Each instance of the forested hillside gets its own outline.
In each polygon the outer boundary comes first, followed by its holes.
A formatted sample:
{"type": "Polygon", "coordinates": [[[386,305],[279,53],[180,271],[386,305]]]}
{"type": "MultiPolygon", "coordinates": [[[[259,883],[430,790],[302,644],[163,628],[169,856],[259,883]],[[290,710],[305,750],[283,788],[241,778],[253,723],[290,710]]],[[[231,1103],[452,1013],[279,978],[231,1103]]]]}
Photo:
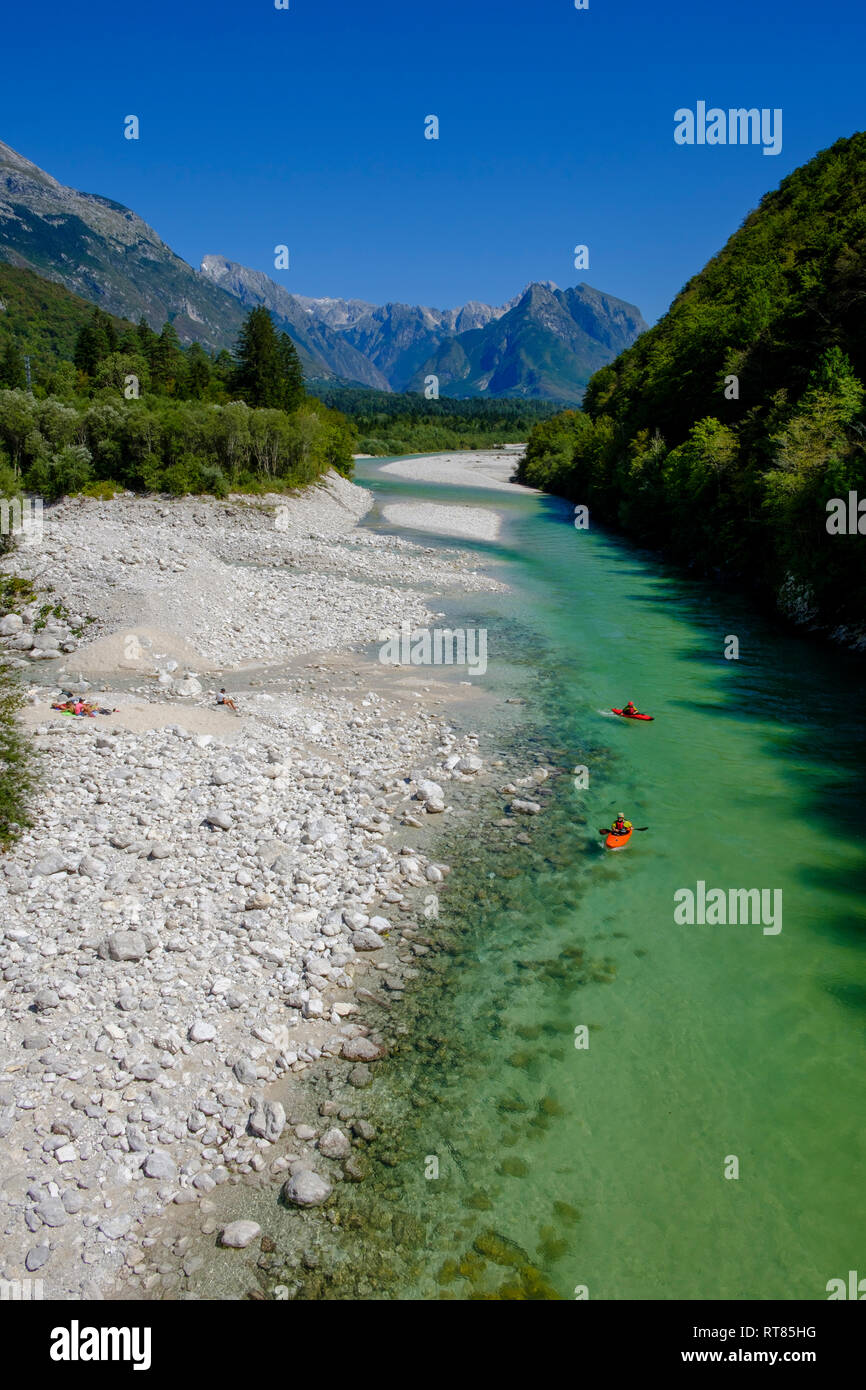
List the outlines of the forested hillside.
{"type": "Polygon", "coordinates": [[[664,318],[590,381],[582,412],[568,411],[535,426],[520,471],[521,480],[587,504],[592,515],[702,571],[720,571],[772,595],[784,612],[801,621],[862,629],[866,594],[866,536],[828,532],[828,502],[854,491],[866,500],[864,385],[866,378],[866,133],[841,140],[784,180],[777,191],[768,194],[715,258],[685,286],[664,318]]]}

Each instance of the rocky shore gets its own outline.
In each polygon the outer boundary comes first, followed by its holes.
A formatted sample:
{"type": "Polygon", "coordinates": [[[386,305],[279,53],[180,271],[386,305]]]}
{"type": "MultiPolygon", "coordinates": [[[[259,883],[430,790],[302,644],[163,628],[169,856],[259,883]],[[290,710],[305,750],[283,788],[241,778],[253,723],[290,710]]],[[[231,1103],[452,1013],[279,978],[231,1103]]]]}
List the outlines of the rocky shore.
{"type": "MultiPolygon", "coordinates": [[[[44,774],[33,827],[0,862],[0,1058],[0,1219],[3,1278],[42,1278],[46,1298],[102,1298],[121,1285],[132,1295],[171,1289],[177,1275],[152,1264],[150,1224],[169,1210],[195,1206],[208,1223],[219,1187],[261,1177],[286,1179],[286,1200],[301,1209],[324,1202],[334,1181],[354,1180],[364,1123],[311,1127],[300,1118],[319,1097],[304,1094],[305,1074],[326,1061],[360,1092],[389,1043],[376,1025],[413,977],[450,870],[424,852],[430,826],[449,816],[451,786],[487,780],[476,737],[448,723],[448,700],[472,698],[471,688],[381,666],[364,652],[384,628],[433,623],[432,597],[497,588],[468,555],[358,529],[371,494],[335,476],[298,498],[65,501],[46,511],[42,541],[14,552],[0,568],[33,581],[33,591],[0,620],[0,639],[30,685],[26,711],[44,774]],[[51,703],[71,689],[112,713],[84,719],[51,711],[51,703]],[[239,711],[215,705],[214,690],[225,684],[239,711]]],[[[256,1237],[246,1228],[222,1233],[223,1244],[243,1245],[256,1237]]]]}

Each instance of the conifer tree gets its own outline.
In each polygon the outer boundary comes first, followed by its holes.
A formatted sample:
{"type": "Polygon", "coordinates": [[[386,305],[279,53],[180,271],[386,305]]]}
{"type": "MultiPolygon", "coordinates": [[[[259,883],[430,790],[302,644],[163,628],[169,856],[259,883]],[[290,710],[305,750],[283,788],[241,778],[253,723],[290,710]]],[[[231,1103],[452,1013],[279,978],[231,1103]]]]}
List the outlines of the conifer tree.
{"type": "Polygon", "coordinates": [[[279,337],[279,349],[283,391],[282,408],[289,412],[298,408],[304,400],[305,394],[303,371],[297,349],[288,334],[284,332],[279,337]]]}
{"type": "Polygon", "coordinates": [[[23,389],[26,385],[26,375],[23,357],[14,341],[9,341],[0,359],[0,387],[11,389],[23,389]]]}
{"type": "Polygon", "coordinates": [[[159,336],[154,338],[150,354],[151,377],[153,385],[158,389],[174,394],[178,382],[185,378],[185,361],[178,336],[172,324],[166,321],[159,336]]]}
{"type": "Polygon", "coordinates": [[[94,376],[100,362],[115,349],[117,340],[110,319],[95,307],[90,318],[83,326],[78,335],[73,358],[76,368],[90,376],[94,376]],[[111,327],[114,340],[114,348],[110,347],[110,342],[106,327],[106,323],[111,327]]]}
{"type": "Polygon", "coordinates": [[[205,398],[211,379],[211,363],[209,357],[199,342],[192,342],[186,354],[186,382],[188,395],[193,399],[200,400],[205,398]]]}
{"type": "Polygon", "coordinates": [[[262,305],[251,310],[241,330],[236,350],[236,367],[233,380],[233,388],[246,403],[255,407],[281,408],[282,404],[282,362],[278,337],[269,311],[262,305]]]}

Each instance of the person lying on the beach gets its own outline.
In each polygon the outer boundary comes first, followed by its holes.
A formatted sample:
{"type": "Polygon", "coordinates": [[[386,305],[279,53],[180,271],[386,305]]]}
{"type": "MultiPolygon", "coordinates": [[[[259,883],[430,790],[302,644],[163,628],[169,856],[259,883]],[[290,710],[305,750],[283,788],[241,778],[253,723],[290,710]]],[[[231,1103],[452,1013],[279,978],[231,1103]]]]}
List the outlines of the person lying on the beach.
{"type": "Polygon", "coordinates": [[[87,717],[93,717],[97,714],[108,715],[119,711],[115,709],[96,707],[83,701],[70,699],[62,703],[51,704],[51,709],[76,716],[87,717]]]}
{"type": "Polygon", "coordinates": [[[238,712],[237,707],[233,699],[226,694],[225,688],[222,688],[216,698],[219,705],[225,705],[238,712]]]}

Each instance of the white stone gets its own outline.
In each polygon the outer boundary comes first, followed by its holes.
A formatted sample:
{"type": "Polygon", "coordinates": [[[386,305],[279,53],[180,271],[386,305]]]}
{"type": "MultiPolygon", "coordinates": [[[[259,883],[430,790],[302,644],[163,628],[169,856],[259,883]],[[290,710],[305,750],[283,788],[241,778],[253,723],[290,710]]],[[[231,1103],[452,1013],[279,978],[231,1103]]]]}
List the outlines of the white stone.
{"type": "Polygon", "coordinates": [[[225,1226],[220,1235],[220,1242],[224,1247],[243,1249],[250,1245],[261,1233],[261,1227],[256,1222],[249,1220],[237,1220],[225,1226]]]}

